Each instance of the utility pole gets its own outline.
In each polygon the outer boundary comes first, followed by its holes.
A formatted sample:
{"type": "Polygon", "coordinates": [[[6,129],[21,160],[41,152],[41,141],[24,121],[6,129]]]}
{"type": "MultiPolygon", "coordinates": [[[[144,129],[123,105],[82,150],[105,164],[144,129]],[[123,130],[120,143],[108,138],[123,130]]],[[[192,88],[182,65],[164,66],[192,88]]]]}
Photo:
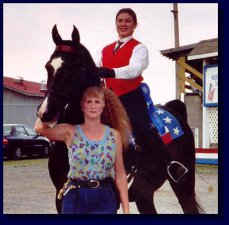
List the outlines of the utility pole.
{"type": "MultiPolygon", "coordinates": [[[[178,47],[179,47],[179,28],[178,11],[178,5],[177,3],[173,3],[173,10],[170,11],[173,13],[174,19],[174,36],[175,44],[175,48],[178,47]]],[[[181,90],[180,83],[178,75],[179,70],[179,66],[176,61],[175,70],[175,74],[176,88],[175,93],[176,91],[176,99],[181,99],[181,90]]]]}
{"type": "Polygon", "coordinates": [[[174,17],[174,35],[175,43],[175,47],[179,47],[179,27],[178,12],[178,5],[177,3],[173,3],[173,10],[170,11],[173,13],[174,17]]]}

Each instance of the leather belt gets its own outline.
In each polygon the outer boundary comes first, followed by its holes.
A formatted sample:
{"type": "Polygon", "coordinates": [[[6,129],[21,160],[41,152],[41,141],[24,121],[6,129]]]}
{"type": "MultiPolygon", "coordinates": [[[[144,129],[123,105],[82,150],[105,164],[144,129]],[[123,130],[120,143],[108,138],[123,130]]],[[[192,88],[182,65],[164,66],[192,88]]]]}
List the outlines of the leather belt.
{"type": "Polygon", "coordinates": [[[97,188],[104,185],[108,185],[113,183],[114,182],[113,178],[106,178],[102,180],[93,180],[95,179],[87,180],[77,180],[70,178],[70,180],[74,182],[74,184],[78,186],[78,188],[82,187],[83,188],[97,188]]]}
{"type": "Polygon", "coordinates": [[[57,197],[60,201],[63,197],[63,196],[67,194],[69,190],[73,189],[77,189],[82,187],[83,188],[97,188],[101,186],[105,186],[107,185],[111,186],[115,188],[114,182],[113,178],[109,177],[102,180],[85,180],[87,181],[81,180],[71,179],[71,178],[65,183],[63,187],[59,192],[57,197]],[[73,183],[69,185],[69,182],[71,182],[73,183]]]}

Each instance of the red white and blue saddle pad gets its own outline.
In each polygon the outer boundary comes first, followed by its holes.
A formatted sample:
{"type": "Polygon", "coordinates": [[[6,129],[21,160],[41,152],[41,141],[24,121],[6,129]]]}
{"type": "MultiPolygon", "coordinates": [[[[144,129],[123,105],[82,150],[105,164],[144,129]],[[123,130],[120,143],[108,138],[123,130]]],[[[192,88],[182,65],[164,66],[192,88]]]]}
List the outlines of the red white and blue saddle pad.
{"type": "Polygon", "coordinates": [[[155,106],[154,105],[152,100],[150,96],[150,90],[147,84],[143,83],[142,83],[141,87],[143,95],[146,101],[150,118],[152,122],[152,126],[156,127],[161,138],[164,143],[164,144],[168,144],[174,140],[175,139],[183,135],[184,133],[182,129],[178,120],[169,112],[159,107],[155,106]]]}

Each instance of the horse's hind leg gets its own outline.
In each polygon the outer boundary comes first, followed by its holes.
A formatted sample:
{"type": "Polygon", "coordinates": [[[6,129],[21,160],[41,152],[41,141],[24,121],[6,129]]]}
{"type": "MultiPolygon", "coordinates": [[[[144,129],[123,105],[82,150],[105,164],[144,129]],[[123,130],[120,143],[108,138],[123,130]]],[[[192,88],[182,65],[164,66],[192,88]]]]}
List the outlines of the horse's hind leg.
{"type": "Polygon", "coordinates": [[[177,197],[180,204],[185,215],[186,214],[199,214],[199,205],[196,200],[195,191],[195,182],[192,177],[194,175],[186,174],[190,176],[188,176],[183,178],[178,182],[180,183],[175,183],[172,181],[170,181],[170,184],[174,192],[177,197]]]}

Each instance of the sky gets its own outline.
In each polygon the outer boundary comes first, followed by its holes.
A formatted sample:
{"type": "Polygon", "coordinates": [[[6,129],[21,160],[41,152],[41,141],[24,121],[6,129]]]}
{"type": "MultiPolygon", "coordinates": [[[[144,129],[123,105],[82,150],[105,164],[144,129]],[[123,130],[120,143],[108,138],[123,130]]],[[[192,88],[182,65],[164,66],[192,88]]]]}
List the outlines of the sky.
{"type": "MultiPolygon", "coordinates": [[[[175,62],[163,56],[159,51],[174,48],[174,23],[172,11],[173,7],[173,3],[65,3],[20,3],[16,4],[8,3],[3,3],[3,76],[10,77],[22,76],[24,80],[39,82],[47,79],[47,73],[45,69],[45,64],[49,59],[55,48],[51,34],[52,27],[56,24],[62,39],[70,39],[74,24],[77,27],[80,33],[81,42],[90,52],[93,58],[97,50],[118,39],[115,24],[115,17],[118,10],[125,7],[131,8],[137,13],[138,25],[133,36],[148,47],[149,53],[149,57],[150,63],[148,67],[143,73],[144,81],[149,85],[151,92],[151,96],[155,104],[164,103],[175,98],[175,62]]],[[[218,3],[178,3],[179,33],[180,46],[196,43],[202,40],[214,38],[218,37],[218,3]]]]}

